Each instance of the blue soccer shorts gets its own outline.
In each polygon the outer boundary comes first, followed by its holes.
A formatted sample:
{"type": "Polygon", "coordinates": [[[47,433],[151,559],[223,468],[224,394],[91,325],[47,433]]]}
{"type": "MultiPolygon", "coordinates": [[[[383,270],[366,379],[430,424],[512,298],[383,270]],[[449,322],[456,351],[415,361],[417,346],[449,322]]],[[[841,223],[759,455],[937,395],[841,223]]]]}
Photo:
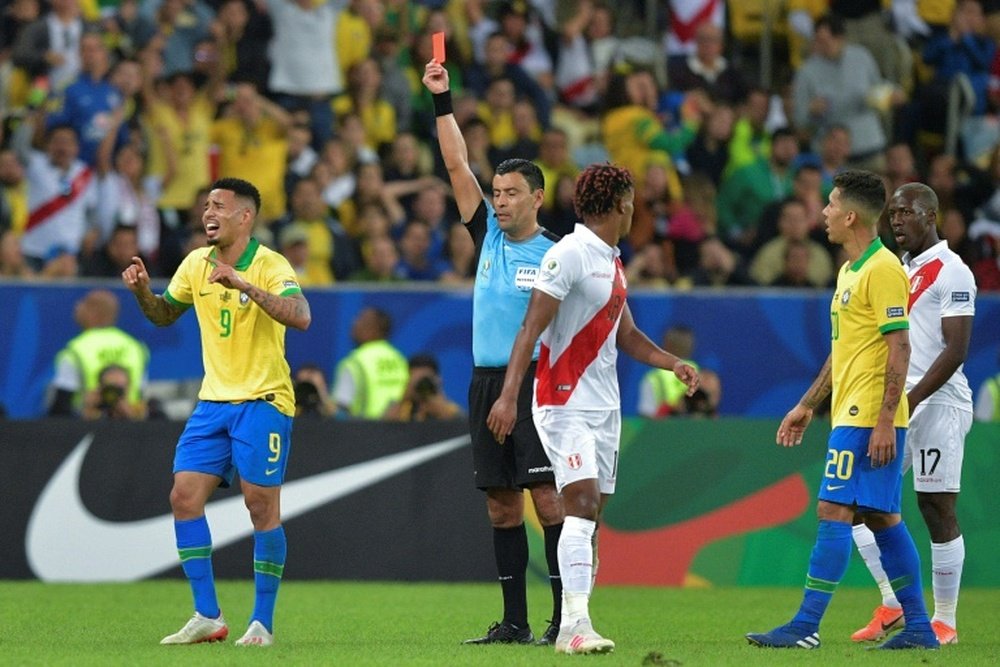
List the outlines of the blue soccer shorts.
{"type": "Polygon", "coordinates": [[[847,506],[857,506],[861,511],[868,510],[887,513],[897,513],[901,512],[902,463],[906,450],[906,428],[896,428],[896,457],[884,467],[873,468],[868,453],[869,442],[873,428],[839,426],[833,429],[829,437],[827,457],[818,497],[822,500],[847,506]]]}
{"type": "Polygon", "coordinates": [[[245,481],[262,486],[278,486],[283,483],[291,447],[292,418],[282,413],[269,402],[260,399],[239,403],[199,401],[176,445],[173,472],[198,472],[219,476],[223,481],[222,486],[230,486],[235,472],[245,481]]]}

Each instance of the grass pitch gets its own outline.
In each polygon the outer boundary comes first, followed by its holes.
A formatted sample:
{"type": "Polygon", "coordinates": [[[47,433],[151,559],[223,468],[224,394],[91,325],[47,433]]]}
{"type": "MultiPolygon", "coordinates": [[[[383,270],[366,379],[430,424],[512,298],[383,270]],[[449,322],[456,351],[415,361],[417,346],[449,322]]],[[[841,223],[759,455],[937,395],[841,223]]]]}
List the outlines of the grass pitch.
{"type": "MultiPolygon", "coordinates": [[[[960,644],[937,651],[874,652],[849,642],[849,634],[866,621],[878,598],[875,589],[843,588],[836,593],[821,630],[822,648],[814,651],[757,649],[748,645],[742,635],[749,631],[765,631],[788,620],[802,597],[799,589],[689,589],[598,587],[590,606],[597,630],[618,643],[615,653],[602,656],[558,656],[550,648],[527,646],[461,646],[463,639],[481,634],[500,613],[500,597],[497,585],[314,582],[288,581],[280,589],[276,619],[276,645],[267,649],[234,647],[231,642],[242,634],[252,607],[252,585],[248,582],[219,582],[219,598],[232,632],[226,643],[185,646],[158,646],[159,639],[181,627],[190,614],[190,595],[185,581],[161,581],[108,585],[69,585],[0,581],[0,665],[348,665],[491,665],[567,665],[573,663],[637,666],[654,665],[998,665],[1000,660],[1000,590],[963,589],[959,609],[960,644]]],[[[533,630],[541,633],[551,612],[548,588],[534,583],[528,590],[533,630]]]]}

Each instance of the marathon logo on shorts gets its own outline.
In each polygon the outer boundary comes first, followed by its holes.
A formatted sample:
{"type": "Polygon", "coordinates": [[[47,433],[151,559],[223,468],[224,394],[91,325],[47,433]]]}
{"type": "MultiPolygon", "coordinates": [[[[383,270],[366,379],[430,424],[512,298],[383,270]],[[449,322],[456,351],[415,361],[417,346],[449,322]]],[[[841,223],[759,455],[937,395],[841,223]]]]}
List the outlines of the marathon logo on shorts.
{"type": "Polygon", "coordinates": [[[952,292],[951,297],[952,302],[970,302],[970,293],[966,291],[962,291],[960,292],[952,292]]]}
{"type": "Polygon", "coordinates": [[[901,306],[895,306],[893,307],[888,307],[886,310],[886,316],[889,318],[897,318],[905,316],[905,308],[901,306]]]}
{"type": "Polygon", "coordinates": [[[561,392],[572,391],[573,387],[572,385],[568,384],[560,384],[556,386],[556,391],[561,392]]]}
{"type": "Polygon", "coordinates": [[[539,271],[537,267],[517,267],[514,281],[516,289],[523,291],[528,291],[532,289],[539,271]]]}
{"type": "Polygon", "coordinates": [[[542,466],[540,467],[532,467],[527,470],[528,474],[547,473],[553,472],[552,466],[542,466]]]}
{"type": "Polygon", "coordinates": [[[582,467],[582,456],[578,453],[567,456],[567,463],[571,469],[576,470],[582,467]]]}

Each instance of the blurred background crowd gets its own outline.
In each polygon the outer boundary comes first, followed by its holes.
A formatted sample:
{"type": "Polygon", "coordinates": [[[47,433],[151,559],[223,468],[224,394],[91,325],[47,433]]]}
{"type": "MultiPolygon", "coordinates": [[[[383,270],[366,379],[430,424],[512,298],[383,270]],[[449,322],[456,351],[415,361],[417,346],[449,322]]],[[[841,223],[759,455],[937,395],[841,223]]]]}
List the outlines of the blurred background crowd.
{"type": "Polygon", "coordinates": [[[169,277],[187,251],[205,243],[200,218],[207,186],[219,175],[247,178],[260,188],[264,203],[255,235],[290,259],[307,288],[346,281],[471,283],[475,250],[458,217],[435,143],[432,98],[420,82],[435,32],[444,32],[455,113],[468,145],[470,162],[488,195],[495,164],[513,156],[536,160],[547,180],[541,222],[559,234],[573,229],[573,178],[587,163],[609,161],[630,167],[638,183],[634,226],[621,245],[631,285],[667,289],[736,285],[825,287],[842,261],[826,240],[822,212],[836,172],[853,166],[882,173],[889,192],[906,181],[923,180],[939,193],[941,234],[971,267],[981,291],[1000,290],[1000,53],[1000,0],[514,0],[0,0],[0,276],[7,278],[117,277],[135,254],[144,257],[155,276],[169,277]]]}

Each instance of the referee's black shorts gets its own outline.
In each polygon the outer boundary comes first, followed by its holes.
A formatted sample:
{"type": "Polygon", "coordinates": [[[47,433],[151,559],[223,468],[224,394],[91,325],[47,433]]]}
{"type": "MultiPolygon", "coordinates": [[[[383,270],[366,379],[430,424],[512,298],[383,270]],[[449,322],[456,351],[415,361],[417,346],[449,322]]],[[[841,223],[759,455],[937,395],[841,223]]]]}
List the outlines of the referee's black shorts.
{"type": "Polygon", "coordinates": [[[486,421],[493,404],[501,393],[506,367],[495,368],[479,367],[474,368],[469,391],[469,409],[470,429],[473,452],[474,476],[476,487],[484,490],[492,487],[511,488],[524,488],[540,482],[554,482],[552,467],[544,451],[532,418],[532,390],[536,363],[532,362],[527,371],[518,395],[518,414],[512,434],[507,437],[503,445],[499,444],[487,426],[486,421]]]}

